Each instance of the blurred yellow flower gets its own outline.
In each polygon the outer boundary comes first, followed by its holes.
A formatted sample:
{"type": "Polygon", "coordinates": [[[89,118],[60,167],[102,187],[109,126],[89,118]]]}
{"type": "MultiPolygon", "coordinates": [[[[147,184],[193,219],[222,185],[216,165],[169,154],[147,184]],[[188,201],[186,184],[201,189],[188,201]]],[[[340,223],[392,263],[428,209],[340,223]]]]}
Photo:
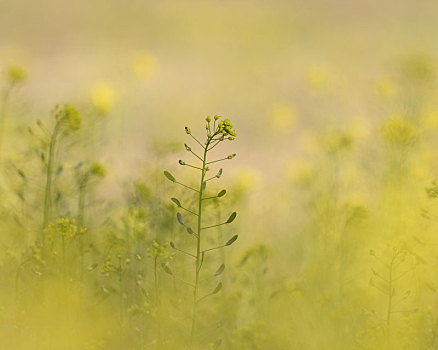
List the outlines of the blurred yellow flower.
{"type": "Polygon", "coordinates": [[[312,165],[307,161],[303,159],[297,159],[288,163],[285,167],[286,171],[285,175],[287,179],[293,183],[303,185],[310,183],[312,180],[314,175],[314,171],[312,165]]]}
{"type": "Polygon", "coordinates": [[[430,129],[434,129],[438,128],[438,109],[432,109],[428,111],[427,111],[422,119],[422,123],[425,128],[430,129]]]}
{"type": "Polygon", "coordinates": [[[318,90],[327,88],[330,78],[330,74],[329,70],[323,67],[320,67],[316,66],[314,67],[310,67],[307,72],[306,74],[306,78],[307,82],[311,88],[316,89],[318,90]]]}
{"type": "Polygon", "coordinates": [[[284,104],[279,104],[274,106],[272,110],[270,111],[269,116],[269,120],[272,127],[277,130],[290,131],[295,126],[296,122],[296,114],[294,110],[291,106],[284,104]]]}
{"type": "Polygon", "coordinates": [[[312,131],[308,130],[304,130],[298,134],[296,138],[296,141],[299,146],[301,150],[309,154],[315,154],[319,152],[320,150],[320,143],[318,142],[318,138],[316,134],[312,131]]]}
{"type": "Polygon", "coordinates": [[[158,66],[156,58],[150,54],[146,52],[138,53],[134,56],[132,62],[132,69],[135,75],[141,78],[146,78],[152,76],[157,70],[158,66]]]}
{"type": "Polygon", "coordinates": [[[234,175],[233,182],[233,186],[235,191],[247,192],[251,190],[260,185],[261,181],[261,177],[259,172],[254,169],[242,169],[238,173],[234,175]]]}
{"type": "Polygon", "coordinates": [[[383,124],[382,130],[384,139],[390,143],[395,145],[402,146],[407,146],[415,142],[417,138],[418,134],[418,129],[416,125],[402,117],[396,116],[391,118],[383,124]]]}
{"type": "Polygon", "coordinates": [[[22,67],[17,65],[14,65],[9,67],[7,72],[8,78],[11,84],[14,84],[19,83],[27,79],[27,74],[26,70],[22,67]]]}
{"type": "Polygon", "coordinates": [[[379,79],[376,83],[376,87],[377,93],[381,96],[385,98],[392,98],[397,96],[398,94],[398,89],[396,84],[391,80],[387,78],[379,79]]]}
{"type": "Polygon", "coordinates": [[[115,91],[109,84],[105,83],[96,83],[92,88],[91,93],[92,97],[92,101],[94,105],[101,114],[107,114],[111,112],[114,107],[115,102],[117,97],[115,91]]]}

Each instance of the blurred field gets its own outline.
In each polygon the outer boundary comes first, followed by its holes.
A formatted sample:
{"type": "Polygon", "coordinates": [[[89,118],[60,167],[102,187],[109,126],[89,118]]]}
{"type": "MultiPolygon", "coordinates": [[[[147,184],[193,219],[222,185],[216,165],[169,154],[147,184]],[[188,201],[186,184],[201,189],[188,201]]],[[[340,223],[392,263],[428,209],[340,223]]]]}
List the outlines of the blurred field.
{"type": "Polygon", "coordinates": [[[330,1],[211,1],[79,0],[72,2],[51,1],[0,0],[0,228],[0,350],[226,349],[265,350],[438,349],[438,151],[438,42],[436,38],[438,1],[330,1]],[[199,186],[194,172],[178,165],[178,160],[191,161],[183,143],[197,146],[183,130],[186,125],[200,138],[204,131],[206,115],[230,118],[238,136],[213,152],[217,158],[237,152],[237,158],[223,163],[224,175],[207,187],[212,194],[226,187],[227,195],[205,205],[205,222],[223,222],[233,210],[239,213],[232,227],[220,226],[205,237],[204,246],[220,245],[237,232],[239,240],[205,260],[206,281],[201,294],[211,292],[219,280],[223,290],[200,303],[196,336],[190,347],[190,332],[192,291],[181,279],[193,282],[193,262],[170,247],[170,241],[193,252],[193,242],[176,220],[177,208],[169,198],[175,197],[195,208],[196,197],[166,180],[163,169],[192,186],[199,186]],[[56,137],[56,115],[69,114],[56,137]],[[215,278],[209,278],[223,262],[227,268],[215,278]],[[63,109],[66,103],[79,111],[63,109]],[[52,154],[49,146],[56,139],[52,154]]]}

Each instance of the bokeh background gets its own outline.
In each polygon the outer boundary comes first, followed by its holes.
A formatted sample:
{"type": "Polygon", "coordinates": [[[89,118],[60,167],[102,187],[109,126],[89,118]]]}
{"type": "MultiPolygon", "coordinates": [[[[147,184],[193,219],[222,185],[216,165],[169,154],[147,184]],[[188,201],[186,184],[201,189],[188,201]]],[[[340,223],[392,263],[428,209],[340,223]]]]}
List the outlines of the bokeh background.
{"type": "MultiPolygon", "coordinates": [[[[151,1],[129,0],[58,1],[0,0],[1,138],[1,274],[0,331],[5,349],[186,349],[189,290],[159,267],[159,289],[155,287],[153,258],[148,260],[146,248],[154,250],[153,240],[162,245],[172,241],[191,246],[177,222],[170,197],[178,195],[191,203],[190,195],[176,188],[162,176],[165,168],[188,183],[197,183],[191,172],[178,165],[178,159],[189,160],[183,145],[188,140],[183,128],[189,125],[196,136],[204,134],[204,117],[218,115],[231,120],[238,136],[217,151],[216,156],[238,153],[236,158],[223,164],[224,174],[214,189],[228,188],[223,202],[209,205],[209,219],[215,221],[237,210],[236,228],[216,231],[218,241],[237,231],[240,240],[210,263],[213,271],[224,261],[227,267],[222,280],[224,287],[202,310],[203,320],[197,344],[203,349],[432,349],[438,348],[437,269],[437,169],[438,95],[437,88],[438,56],[437,25],[438,3],[432,0],[278,1],[151,1]],[[57,151],[50,223],[68,217],[88,228],[81,244],[71,231],[52,227],[52,234],[71,238],[68,254],[60,262],[60,246],[52,249],[53,256],[40,257],[48,149],[54,121],[51,111],[56,104],[71,104],[81,113],[82,127],[60,143],[57,151]],[[93,175],[82,200],[80,184],[88,167],[93,175]],[[123,284],[117,282],[122,270],[123,284]]],[[[190,277],[190,264],[167,247],[161,259],[181,275],[190,277]]]]}

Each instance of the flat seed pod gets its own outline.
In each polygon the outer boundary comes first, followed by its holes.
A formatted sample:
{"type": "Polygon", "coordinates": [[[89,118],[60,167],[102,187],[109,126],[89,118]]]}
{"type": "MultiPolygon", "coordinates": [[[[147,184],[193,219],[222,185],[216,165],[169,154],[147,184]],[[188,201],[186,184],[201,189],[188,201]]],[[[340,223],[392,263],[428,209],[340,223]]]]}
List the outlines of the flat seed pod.
{"type": "Polygon", "coordinates": [[[187,232],[192,235],[194,234],[194,231],[189,227],[187,227],[187,232]]]}
{"type": "Polygon", "coordinates": [[[222,282],[219,282],[218,284],[211,294],[213,295],[218,293],[222,288],[222,282]]]}
{"type": "Polygon", "coordinates": [[[238,237],[238,235],[235,235],[227,241],[225,245],[225,246],[229,246],[234,243],[237,239],[238,237]]]}
{"type": "Polygon", "coordinates": [[[173,242],[171,240],[170,245],[173,249],[175,249],[175,246],[173,242]]]}
{"type": "Polygon", "coordinates": [[[179,207],[181,207],[181,204],[179,200],[175,198],[171,198],[172,202],[173,202],[179,207]]]}
{"type": "Polygon", "coordinates": [[[226,190],[224,189],[220,191],[217,195],[217,197],[222,197],[226,194],[226,190]]]}
{"type": "Polygon", "coordinates": [[[223,272],[225,268],[225,264],[221,264],[221,265],[218,269],[215,274],[215,276],[219,276],[223,272]]]}
{"type": "Polygon", "coordinates": [[[184,221],[180,212],[178,212],[177,215],[177,219],[180,224],[184,226],[185,226],[184,221]]]}
{"type": "Polygon", "coordinates": [[[171,181],[174,182],[176,181],[173,175],[168,172],[169,171],[164,171],[164,174],[166,177],[167,178],[171,181]]]}
{"type": "Polygon", "coordinates": [[[233,222],[235,219],[237,215],[237,213],[235,212],[233,212],[228,219],[226,223],[228,223],[228,224],[233,222]]]}

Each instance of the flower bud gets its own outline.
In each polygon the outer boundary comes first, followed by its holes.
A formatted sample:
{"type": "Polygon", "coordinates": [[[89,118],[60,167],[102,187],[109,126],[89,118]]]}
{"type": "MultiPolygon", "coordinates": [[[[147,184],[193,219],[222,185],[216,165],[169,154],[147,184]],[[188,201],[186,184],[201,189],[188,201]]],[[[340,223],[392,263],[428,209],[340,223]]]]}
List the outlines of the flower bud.
{"type": "Polygon", "coordinates": [[[181,165],[185,165],[185,162],[181,160],[179,160],[179,164],[181,165]]]}
{"type": "Polygon", "coordinates": [[[185,126],[185,130],[187,134],[191,134],[191,132],[190,128],[186,127],[185,126]]]}
{"type": "Polygon", "coordinates": [[[191,147],[190,147],[186,144],[184,144],[185,148],[187,151],[191,151],[191,147]]]}
{"type": "Polygon", "coordinates": [[[206,119],[207,122],[210,122],[211,120],[210,116],[207,116],[206,119]]]}

